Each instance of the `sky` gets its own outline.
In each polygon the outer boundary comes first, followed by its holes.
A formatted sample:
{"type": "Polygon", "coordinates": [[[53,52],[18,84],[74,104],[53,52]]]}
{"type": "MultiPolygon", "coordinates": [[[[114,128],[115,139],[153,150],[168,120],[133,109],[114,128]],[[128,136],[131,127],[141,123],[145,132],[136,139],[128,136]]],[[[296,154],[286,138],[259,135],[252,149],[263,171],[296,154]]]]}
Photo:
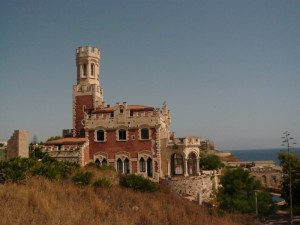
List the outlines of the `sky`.
{"type": "Polygon", "coordinates": [[[51,136],[61,135],[61,129],[72,128],[72,87],[76,82],[75,49],[87,45],[98,47],[101,52],[100,82],[103,89],[105,102],[112,105],[121,102],[159,107],[166,101],[171,111],[172,121],[171,130],[175,132],[177,137],[189,135],[198,136],[214,141],[217,148],[222,150],[243,149],[272,148],[280,147],[282,133],[288,129],[300,147],[300,1],[284,0],[250,0],[240,1],[224,0],[194,1],[162,0],[77,1],[63,1],[1,0],[0,7],[0,142],[9,139],[15,129],[29,130],[31,137],[36,136],[39,141],[44,141],[51,136]]]}

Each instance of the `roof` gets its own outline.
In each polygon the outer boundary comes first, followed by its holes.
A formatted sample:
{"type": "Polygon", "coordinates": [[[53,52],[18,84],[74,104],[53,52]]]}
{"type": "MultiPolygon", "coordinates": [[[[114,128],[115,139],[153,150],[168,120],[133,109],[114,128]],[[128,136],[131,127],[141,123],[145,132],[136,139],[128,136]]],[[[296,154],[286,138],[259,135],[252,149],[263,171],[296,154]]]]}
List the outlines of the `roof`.
{"type": "Polygon", "coordinates": [[[86,142],[87,140],[87,138],[76,138],[70,137],[72,138],[63,138],[55,140],[49,141],[46,142],[45,145],[49,145],[62,144],[82,144],[86,142]]]}
{"type": "MultiPolygon", "coordinates": [[[[128,105],[127,108],[128,109],[132,111],[153,111],[154,109],[154,107],[141,105],[128,105]]],[[[94,114],[101,113],[106,113],[115,111],[118,107],[119,106],[113,106],[111,107],[104,107],[98,108],[91,112],[94,114]]]]}

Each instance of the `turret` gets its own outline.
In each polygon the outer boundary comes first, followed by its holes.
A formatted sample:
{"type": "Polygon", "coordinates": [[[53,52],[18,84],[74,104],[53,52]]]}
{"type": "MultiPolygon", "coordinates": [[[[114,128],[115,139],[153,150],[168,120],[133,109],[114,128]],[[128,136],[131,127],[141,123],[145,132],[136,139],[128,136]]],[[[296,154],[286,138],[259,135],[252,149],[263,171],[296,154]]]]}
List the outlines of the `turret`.
{"type": "Polygon", "coordinates": [[[79,137],[85,136],[84,117],[85,114],[98,107],[102,106],[103,102],[103,91],[100,85],[99,81],[100,59],[100,51],[97,47],[86,46],[84,47],[80,47],[76,49],[76,56],[77,78],[77,84],[73,88],[73,136],[79,137]]]}

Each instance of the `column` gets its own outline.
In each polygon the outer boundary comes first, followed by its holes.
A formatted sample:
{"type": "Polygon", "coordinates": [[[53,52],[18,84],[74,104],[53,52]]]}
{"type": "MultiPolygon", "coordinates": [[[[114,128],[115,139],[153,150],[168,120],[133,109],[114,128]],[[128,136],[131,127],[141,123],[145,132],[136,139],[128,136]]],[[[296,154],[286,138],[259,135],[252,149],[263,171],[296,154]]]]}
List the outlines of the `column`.
{"type": "Polygon", "coordinates": [[[197,161],[196,170],[197,175],[200,175],[200,167],[199,163],[200,165],[199,161],[200,163],[200,158],[197,158],[196,163],[197,161]]]}
{"type": "Polygon", "coordinates": [[[184,159],[184,176],[189,176],[188,171],[188,159],[184,159]]]}

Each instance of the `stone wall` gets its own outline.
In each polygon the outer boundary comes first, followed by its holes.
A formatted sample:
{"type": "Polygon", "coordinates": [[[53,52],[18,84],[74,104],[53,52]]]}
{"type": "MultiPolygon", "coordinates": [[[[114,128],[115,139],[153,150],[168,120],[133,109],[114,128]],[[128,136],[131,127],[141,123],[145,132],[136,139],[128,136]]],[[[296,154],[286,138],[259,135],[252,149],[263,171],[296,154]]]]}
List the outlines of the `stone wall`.
{"type": "Polygon", "coordinates": [[[23,130],[15,130],[13,134],[9,140],[8,139],[7,148],[7,158],[10,159],[16,157],[24,157],[28,158],[29,156],[29,131],[23,130]]]}
{"type": "Polygon", "coordinates": [[[174,192],[184,196],[189,195],[187,196],[192,196],[196,200],[199,193],[203,201],[208,201],[213,198],[215,194],[214,191],[218,186],[218,175],[217,175],[213,173],[211,174],[204,174],[200,176],[188,177],[182,177],[167,179],[161,179],[161,183],[168,186],[172,192],[174,192]]]}

